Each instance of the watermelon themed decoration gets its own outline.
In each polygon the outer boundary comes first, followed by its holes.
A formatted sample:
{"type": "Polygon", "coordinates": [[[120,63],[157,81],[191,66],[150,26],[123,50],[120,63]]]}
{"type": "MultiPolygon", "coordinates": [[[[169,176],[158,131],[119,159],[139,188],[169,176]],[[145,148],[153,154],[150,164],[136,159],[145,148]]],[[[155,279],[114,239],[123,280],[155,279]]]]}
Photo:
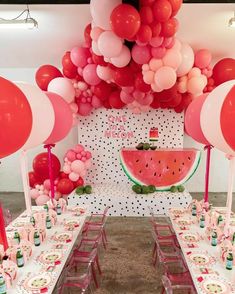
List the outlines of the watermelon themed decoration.
{"type": "Polygon", "coordinates": [[[140,150],[123,148],[120,152],[121,165],[122,165],[124,171],[130,180],[135,183],[141,185],[154,185],[158,191],[166,191],[170,190],[172,186],[178,186],[183,184],[191,178],[197,169],[200,161],[201,155],[200,151],[195,149],[168,149],[146,150],[140,150]]]}

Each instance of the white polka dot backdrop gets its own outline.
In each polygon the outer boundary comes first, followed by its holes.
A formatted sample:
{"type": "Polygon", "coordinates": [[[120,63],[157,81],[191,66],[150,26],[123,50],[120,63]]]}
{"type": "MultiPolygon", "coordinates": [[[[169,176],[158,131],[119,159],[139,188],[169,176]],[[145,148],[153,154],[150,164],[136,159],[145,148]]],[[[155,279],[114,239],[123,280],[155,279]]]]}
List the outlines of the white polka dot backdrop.
{"type": "Polygon", "coordinates": [[[151,127],[157,127],[159,132],[159,137],[155,145],[160,148],[183,148],[184,119],[183,114],[178,114],[170,110],[150,110],[149,112],[138,115],[133,115],[130,110],[109,110],[99,109],[89,116],[81,118],[78,130],[79,143],[83,144],[86,148],[92,152],[92,166],[86,178],[86,182],[91,184],[98,183],[128,183],[129,181],[121,167],[119,157],[119,152],[122,147],[130,147],[134,148],[139,142],[149,142],[149,131],[151,127]]]}

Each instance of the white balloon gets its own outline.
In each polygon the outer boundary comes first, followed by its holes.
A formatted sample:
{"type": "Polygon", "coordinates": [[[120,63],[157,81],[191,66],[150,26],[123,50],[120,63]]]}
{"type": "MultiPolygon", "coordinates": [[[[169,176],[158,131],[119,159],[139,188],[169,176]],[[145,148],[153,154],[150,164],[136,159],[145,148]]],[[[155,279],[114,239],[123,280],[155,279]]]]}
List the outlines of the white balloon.
{"type": "Polygon", "coordinates": [[[25,95],[30,105],[32,113],[33,118],[32,129],[29,138],[21,149],[22,150],[27,150],[40,145],[49,137],[53,129],[55,121],[55,117],[54,110],[52,104],[46,94],[36,86],[21,82],[14,82],[21,90],[25,95]]]}
{"type": "Polygon", "coordinates": [[[220,119],[221,109],[225,98],[227,94],[230,90],[235,84],[235,80],[231,80],[220,85],[213,90],[207,97],[205,101],[201,110],[200,121],[202,130],[204,135],[209,142],[215,147],[225,153],[231,155],[235,155],[235,153],[230,147],[225,140],[223,136],[220,123],[220,119]]]}

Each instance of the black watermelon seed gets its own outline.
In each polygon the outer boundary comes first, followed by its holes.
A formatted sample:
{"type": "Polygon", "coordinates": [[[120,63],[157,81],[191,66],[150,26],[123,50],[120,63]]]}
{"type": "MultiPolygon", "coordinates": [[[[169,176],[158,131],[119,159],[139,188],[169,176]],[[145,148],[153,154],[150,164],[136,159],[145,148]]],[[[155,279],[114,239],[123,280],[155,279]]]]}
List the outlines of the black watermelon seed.
{"type": "Polygon", "coordinates": [[[184,165],[184,162],[181,164],[184,165]]]}
{"type": "Polygon", "coordinates": [[[160,164],[161,162],[159,159],[158,163],[160,164]]]}
{"type": "Polygon", "coordinates": [[[159,174],[159,177],[161,177],[161,174],[159,174]]]}
{"type": "Polygon", "coordinates": [[[181,171],[180,167],[179,169],[179,173],[181,171]]]}
{"type": "Polygon", "coordinates": [[[155,171],[154,176],[156,176],[156,172],[155,171]]]}
{"type": "Polygon", "coordinates": [[[142,173],[142,170],[140,170],[139,173],[142,173]]]}
{"type": "Polygon", "coordinates": [[[175,164],[176,163],[176,159],[174,159],[175,164]]]}
{"type": "Polygon", "coordinates": [[[148,166],[148,162],[146,165],[146,169],[148,166]]]}
{"type": "Polygon", "coordinates": [[[175,173],[173,170],[172,174],[174,175],[175,173]]]}
{"type": "Polygon", "coordinates": [[[191,157],[188,157],[188,160],[191,160],[191,157]]]}
{"type": "Polygon", "coordinates": [[[139,161],[139,159],[137,159],[136,162],[137,164],[139,161]]]}
{"type": "Polygon", "coordinates": [[[169,167],[167,165],[166,169],[169,170],[169,167]]]}
{"type": "Polygon", "coordinates": [[[152,161],[152,158],[150,158],[150,161],[152,161]]]}

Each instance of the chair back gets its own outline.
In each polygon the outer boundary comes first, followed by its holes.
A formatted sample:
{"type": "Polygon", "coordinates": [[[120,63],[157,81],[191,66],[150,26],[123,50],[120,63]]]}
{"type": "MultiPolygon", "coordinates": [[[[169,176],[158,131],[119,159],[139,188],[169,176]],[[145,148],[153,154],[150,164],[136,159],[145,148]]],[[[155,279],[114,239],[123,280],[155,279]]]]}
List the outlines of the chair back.
{"type": "Polygon", "coordinates": [[[163,275],[162,278],[162,283],[165,290],[166,294],[173,294],[173,291],[172,286],[170,281],[166,275],[163,275]]]}
{"type": "Polygon", "coordinates": [[[5,225],[6,226],[8,226],[12,221],[12,215],[9,209],[3,209],[3,214],[5,225]]]}
{"type": "Polygon", "coordinates": [[[102,220],[102,224],[103,223],[106,221],[107,217],[108,210],[111,208],[109,206],[105,206],[107,207],[104,209],[102,220]]]}

